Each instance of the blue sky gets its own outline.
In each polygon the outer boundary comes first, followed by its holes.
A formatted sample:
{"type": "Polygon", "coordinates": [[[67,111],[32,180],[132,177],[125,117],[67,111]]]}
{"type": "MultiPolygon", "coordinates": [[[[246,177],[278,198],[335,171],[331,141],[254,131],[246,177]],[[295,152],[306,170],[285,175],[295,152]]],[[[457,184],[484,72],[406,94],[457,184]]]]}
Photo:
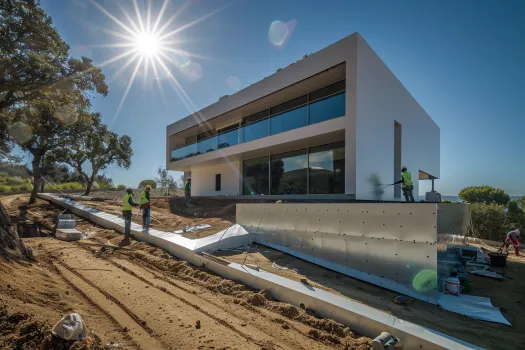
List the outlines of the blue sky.
{"type": "MultiPolygon", "coordinates": [[[[143,69],[139,71],[120,112],[116,115],[134,67],[133,63],[114,78],[115,73],[124,66],[127,58],[103,67],[110,90],[107,97],[96,96],[92,105],[114,132],[131,136],[134,150],[131,170],[126,170],[111,166],[106,173],[117,182],[136,187],[141,179],[154,178],[158,166],[165,166],[165,134],[167,125],[190,114],[192,108],[202,108],[217,101],[218,97],[254,83],[302,57],[306,53],[312,53],[354,32],[359,32],[441,128],[441,178],[435,186],[442,194],[455,194],[465,186],[486,184],[505,189],[510,194],[525,194],[525,1],[516,0],[496,1],[475,0],[405,1],[325,1],[239,0],[235,2],[218,0],[199,0],[181,1],[171,0],[165,11],[164,20],[169,18],[186,4],[186,8],[169,26],[173,30],[216,11],[220,11],[202,21],[177,33],[173,38],[184,42],[174,46],[202,57],[175,56],[181,65],[186,63],[181,70],[173,68],[172,74],[180,83],[191,103],[177,94],[168,79],[160,79],[164,99],[150,68],[146,79],[143,69]],[[284,47],[278,47],[270,43],[268,34],[271,23],[277,20],[296,24],[284,47]]],[[[41,5],[52,18],[61,35],[70,44],[72,56],[86,55],[99,64],[123,52],[124,48],[103,48],[92,46],[124,41],[103,30],[126,33],[87,0],[58,1],[54,0],[41,0],[41,5]]],[[[99,4],[121,21],[127,23],[115,0],[98,0],[99,4]]],[[[152,0],[154,20],[162,4],[162,0],[152,0]]],[[[130,0],[121,3],[135,19],[130,0]]]]}

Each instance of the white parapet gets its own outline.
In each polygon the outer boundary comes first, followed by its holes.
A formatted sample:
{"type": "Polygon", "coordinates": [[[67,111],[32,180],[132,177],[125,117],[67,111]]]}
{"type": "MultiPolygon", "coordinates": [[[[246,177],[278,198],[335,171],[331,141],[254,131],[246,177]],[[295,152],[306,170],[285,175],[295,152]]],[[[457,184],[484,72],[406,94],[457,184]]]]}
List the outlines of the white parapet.
{"type": "MultiPolygon", "coordinates": [[[[131,233],[139,240],[148,242],[165,250],[177,257],[198,266],[203,267],[225,278],[241,282],[253,288],[268,290],[275,299],[300,307],[304,307],[314,310],[318,316],[329,318],[346,325],[360,334],[373,338],[385,331],[402,340],[406,349],[482,349],[475,346],[418,325],[399,319],[394,316],[338,295],[282,277],[261,269],[258,270],[203,254],[218,249],[238,247],[250,242],[250,235],[241,225],[234,225],[229,229],[208,237],[192,240],[175,233],[152,230],[148,233],[141,232],[142,226],[133,223],[131,233]]],[[[104,227],[120,232],[124,231],[124,222],[121,218],[51,194],[39,194],[40,198],[48,200],[69,210],[78,216],[86,218],[104,227]]]]}

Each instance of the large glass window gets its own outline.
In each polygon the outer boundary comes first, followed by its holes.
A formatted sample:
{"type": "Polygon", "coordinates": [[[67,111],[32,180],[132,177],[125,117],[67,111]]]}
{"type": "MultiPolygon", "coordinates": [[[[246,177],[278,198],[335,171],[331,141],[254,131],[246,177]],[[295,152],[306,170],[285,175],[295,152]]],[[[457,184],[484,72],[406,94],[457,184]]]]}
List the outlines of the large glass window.
{"type": "Polygon", "coordinates": [[[302,127],[307,125],[307,107],[305,106],[300,108],[286,112],[282,114],[274,116],[270,119],[271,125],[271,135],[275,134],[298,128],[302,127]]]}
{"type": "Polygon", "coordinates": [[[345,104],[346,94],[342,93],[313,103],[309,105],[309,124],[312,124],[324,121],[345,115],[345,104]]]}
{"type": "Polygon", "coordinates": [[[345,151],[344,142],[340,142],[332,144],[311,148],[309,156],[309,178],[310,194],[342,194],[346,191],[344,185],[345,179],[345,151]]]}
{"type": "Polygon", "coordinates": [[[271,157],[271,195],[296,194],[307,194],[307,178],[308,156],[306,150],[300,150],[277,155],[271,157]]]}
{"type": "Polygon", "coordinates": [[[243,195],[258,195],[262,194],[267,195],[269,194],[269,161],[268,157],[263,157],[250,160],[244,161],[243,168],[243,195]]]}

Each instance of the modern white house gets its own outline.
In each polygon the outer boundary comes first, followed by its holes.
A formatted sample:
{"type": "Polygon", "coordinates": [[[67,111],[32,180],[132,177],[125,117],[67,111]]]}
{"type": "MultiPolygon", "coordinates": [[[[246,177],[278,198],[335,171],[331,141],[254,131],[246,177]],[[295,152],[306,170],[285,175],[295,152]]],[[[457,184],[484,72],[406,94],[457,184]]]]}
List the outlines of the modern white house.
{"type": "MultiPolygon", "coordinates": [[[[326,198],[379,199],[371,178],[377,178],[376,183],[391,184],[399,179],[402,165],[407,166],[414,179],[414,197],[419,193],[418,180],[440,178],[440,130],[437,125],[359,34],[355,33],[278,71],[272,75],[168,126],[166,148],[166,169],[176,171],[181,171],[192,178],[192,196],[292,196],[302,198],[326,198]]],[[[383,200],[402,200],[401,188],[391,186],[384,189],[383,200]]]]}

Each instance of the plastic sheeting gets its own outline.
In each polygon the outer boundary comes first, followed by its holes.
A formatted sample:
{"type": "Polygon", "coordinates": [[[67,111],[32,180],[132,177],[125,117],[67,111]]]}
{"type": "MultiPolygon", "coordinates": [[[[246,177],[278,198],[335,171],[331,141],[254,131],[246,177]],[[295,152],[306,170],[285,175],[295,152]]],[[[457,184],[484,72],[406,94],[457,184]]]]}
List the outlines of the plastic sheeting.
{"type": "Polygon", "coordinates": [[[493,306],[489,298],[466,295],[462,295],[456,296],[443,293],[438,300],[438,305],[447,310],[465,315],[473,318],[496,323],[500,323],[511,326],[510,322],[508,322],[502,314],[499,308],[493,306]]]}

